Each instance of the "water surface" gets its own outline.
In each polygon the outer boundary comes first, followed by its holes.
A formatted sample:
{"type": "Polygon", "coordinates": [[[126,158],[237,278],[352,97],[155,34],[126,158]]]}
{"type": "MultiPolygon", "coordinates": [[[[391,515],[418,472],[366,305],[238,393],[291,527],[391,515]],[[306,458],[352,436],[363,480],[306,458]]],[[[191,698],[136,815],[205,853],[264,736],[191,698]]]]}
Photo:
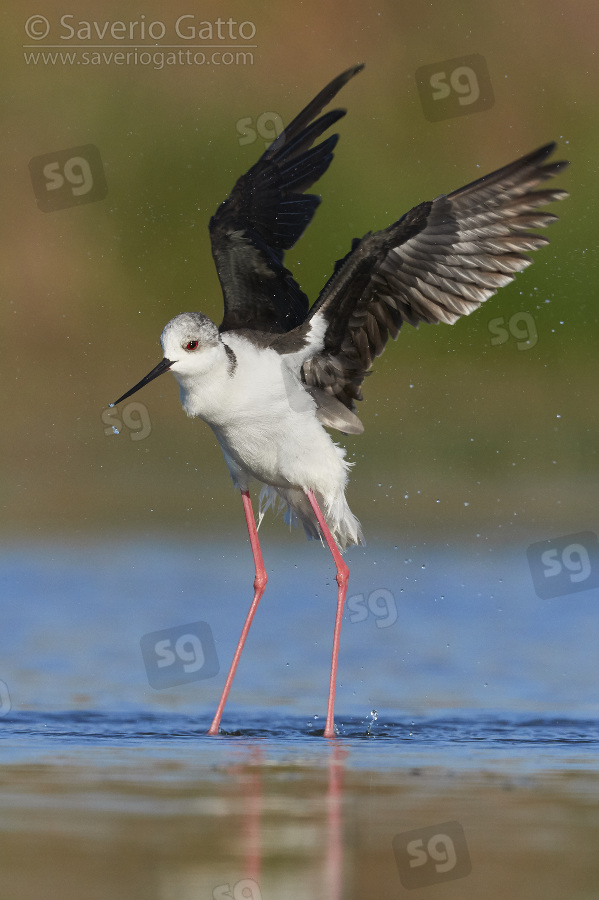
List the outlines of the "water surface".
{"type": "Polygon", "coordinates": [[[599,882],[599,725],[596,694],[596,591],[542,600],[535,595],[525,555],[517,549],[498,558],[477,550],[375,547],[352,554],[352,578],[342,637],[336,740],[322,738],[336,587],[327,555],[317,546],[297,544],[268,548],[269,585],[248,642],[218,738],[205,736],[250,597],[252,562],[246,544],[204,546],[122,542],[94,546],[10,548],[3,553],[2,712],[0,719],[0,860],[4,896],[15,900],[122,897],[131,900],[245,900],[392,897],[413,896],[538,900],[593,897],[599,882]],[[151,688],[140,640],[151,633],[182,634],[199,621],[209,624],[220,668],[218,674],[159,689],[151,688]],[[403,845],[412,847],[412,856],[396,855],[403,845]],[[412,869],[406,859],[425,863],[412,869]]]}

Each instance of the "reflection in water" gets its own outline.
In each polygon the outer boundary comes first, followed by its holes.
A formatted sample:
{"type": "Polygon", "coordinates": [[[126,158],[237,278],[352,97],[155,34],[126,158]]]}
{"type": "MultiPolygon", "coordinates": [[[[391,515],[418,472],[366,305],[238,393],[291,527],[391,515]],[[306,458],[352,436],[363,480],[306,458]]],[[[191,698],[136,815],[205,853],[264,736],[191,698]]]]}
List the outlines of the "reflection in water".
{"type": "Polygon", "coordinates": [[[249,757],[247,764],[238,767],[237,771],[230,769],[231,774],[235,774],[242,791],[242,826],[243,862],[242,871],[248,875],[246,879],[254,883],[255,888],[250,891],[251,885],[244,885],[239,893],[244,900],[262,900],[259,888],[262,860],[261,817],[263,806],[263,791],[262,766],[264,764],[263,751],[260,745],[248,745],[249,757]]]}
{"type": "Polygon", "coordinates": [[[243,735],[209,739],[193,717],[87,713],[29,713],[6,715],[0,729],[3,765],[0,769],[0,870],[11,900],[60,900],[65,897],[125,897],[129,900],[352,900],[398,896],[413,858],[423,863],[412,876],[421,886],[451,874],[460,878],[459,896],[465,900],[521,898],[528,900],[575,900],[595,896],[599,873],[596,849],[599,840],[597,756],[599,725],[596,720],[446,718],[390,722],[345,721],[342,736],[332,743],[309,731],[305,719],[282,718],[278,713],[251,721],[241,712],[237,723],[243,735]],[[398,843],[406,849],[407,863],[397,859],[398,843]],[[466,841],[473,869],[467,865],[462,838],[466,841]],[[455,859],[445,852],[455,847],[455,859]]]}
{"type": "Polygon", "coordinates": [[[326,895],[333,900],[340,900],[342,895],[343,875],[343,803],[344,763],[347,757],[348,753],[339,743],[334,743],[330,750],[328,772],[327,813],[327,833],[325,874],[324,881],[326,888],[326,895]]]}
{"type": "MultiPolygon", "coordinates": [[[[241,796],[241,833],[240,870],[245,875],[236,882],[219,885],[213,892],[213,900],[263,900],[260,875],[262,871],[264,852],[276,854],[276,847],[269,847],[269,840],[263,841],[261,817],[265,807],[263,778],[264,752],[260,744],[247,744],[245,748],[249,758],[244,762],[228,768],[227,773],[239,787],[241,796]]],[[[323,803],[321,792],[317,792],[313,809],[316,819],[307,825],[307,833],[303,835],[303,843],[315,847],[318,853],[324,851],[322,866],[321,886],[316,895],[308,879],[304,877],[296,886],[294,896],[310,898],[321,895],[329,900],[341,900],[343,892],[343,801],[344,767],[349,751],[336,741],[328,746],[327,788],[323,803]]]]}

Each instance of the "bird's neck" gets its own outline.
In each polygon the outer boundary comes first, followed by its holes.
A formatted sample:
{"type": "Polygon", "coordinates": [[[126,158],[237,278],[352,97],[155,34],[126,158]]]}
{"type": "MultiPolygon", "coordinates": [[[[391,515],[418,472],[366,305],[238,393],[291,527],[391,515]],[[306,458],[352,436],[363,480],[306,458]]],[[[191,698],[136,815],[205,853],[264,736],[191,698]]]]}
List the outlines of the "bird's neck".
{"type": "Polygon", "coordinates": [[[190,416],[198,416],[211,424],[218,422],[222,415],[224,397],[229,389],[232,375],[232,365],[225,345],[221,342],[202,351],[202,361],[206,365],[201,369],[192,373],[174,373],[179,384],[181,402],[185,412],[190,416]]]}

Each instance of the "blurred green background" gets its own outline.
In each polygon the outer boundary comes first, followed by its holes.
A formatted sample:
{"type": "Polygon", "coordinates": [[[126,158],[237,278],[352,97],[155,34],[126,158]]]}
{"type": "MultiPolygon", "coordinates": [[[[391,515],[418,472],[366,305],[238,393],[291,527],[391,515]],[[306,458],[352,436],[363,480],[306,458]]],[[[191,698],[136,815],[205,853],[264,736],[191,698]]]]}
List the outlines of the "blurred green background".
{"type": "MultiPolygon", "coordinates": [[[[161,328],[175,313],[198,309],[220,322],[221,299],[207,232],[208,219],[239,177],[263,152],[266,140],[244,141],[242,120],[257,124],[262,113],[276,114],[286,123],[330,78],[360,60],[367,68],[341,92],[338,103],[348,109],[334,163],[318,185],[324,203],[287,262],[313,300],[353,237],[385,226],[420,201],[452,190],[553,139],[573,165],[558,181],[573,196],[553,208],[561,217],[547,232],[551,245],[535,253],[533,265],[475,314],[452,327],[404,328],[396,345],[391,344],[365,385],[364,436],[342,439],[355,463],[348,497],[370,540],[408,541],[415,535],[494,546],[506,541],[527,542],[596,527],[597,485],[597,141],[597,43],[599,8],[590,2],[427,3],[367,2],[206,2],[197,7],[178,0],[174,4],[79,3],[75,12],[56,3],[3,4],[1,39],[2,92],[0,289],[2,297],[2,520],[5,537],[58,540],[166,532],[194,538],[211,531],[240,540],[246,538],[239,499],[234,496],[221,453],[207,425],[184,417],[174,379],[163,377],[135,397],[138,420],[112,434],[105,407],[159,362],[161,328]],[[34,14],[47,17],[52,31],[41,43],[123,45],[117,40],[61,41],[60,16],[73,15],[72,21],[160,20],[170,31],[179,15],[190,14],[196,22],[231,18],[255,24],[253,59],[230,65],[33,65],[24,59],[25,21],[34,14]],[[48,213],[38,210],[28,167],[31,158],[88,144],[99,148],[109,189],[105,199],[48,213]],[[491,109],[436,122],[426,120],[416,87],[415,72],[423,66],[475,53],[486,58],[495,99],[491,109]],[[535,325],[529,349],[508,331],[510,320],[535,325]],[[491,344],[500,317],[509,339],[491,344]]],[[[270,521],[262,526],[274,541],[282,529],[270,521]]]]}

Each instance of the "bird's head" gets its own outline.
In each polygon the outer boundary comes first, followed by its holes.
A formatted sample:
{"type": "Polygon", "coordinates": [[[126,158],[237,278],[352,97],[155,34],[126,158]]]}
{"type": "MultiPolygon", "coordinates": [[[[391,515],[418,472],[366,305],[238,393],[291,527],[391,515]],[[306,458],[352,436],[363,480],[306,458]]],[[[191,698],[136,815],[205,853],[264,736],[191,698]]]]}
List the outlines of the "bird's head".
{"type": "Polygon", "coordinates": [[[137,384],[111,405],[116,405],[165,372],[172,371],[179,381],[205,374],[213,367],[222,348],[218,328],[213,322],[201,313],[193,312],[179,314],[165,326],[161,336],[161,341],[164,357],[160,363],[137,384]]]}
{"type": "Polygon", "coordinates": [[[179,314],[165,326],[161,336],[161,343],[165,360],[169,361],[169,368],[175,375],[190,376],[202,375],[213,366],[220,349],[221,343],[218,328],[210,319],[198,312],[179,314]]]}

